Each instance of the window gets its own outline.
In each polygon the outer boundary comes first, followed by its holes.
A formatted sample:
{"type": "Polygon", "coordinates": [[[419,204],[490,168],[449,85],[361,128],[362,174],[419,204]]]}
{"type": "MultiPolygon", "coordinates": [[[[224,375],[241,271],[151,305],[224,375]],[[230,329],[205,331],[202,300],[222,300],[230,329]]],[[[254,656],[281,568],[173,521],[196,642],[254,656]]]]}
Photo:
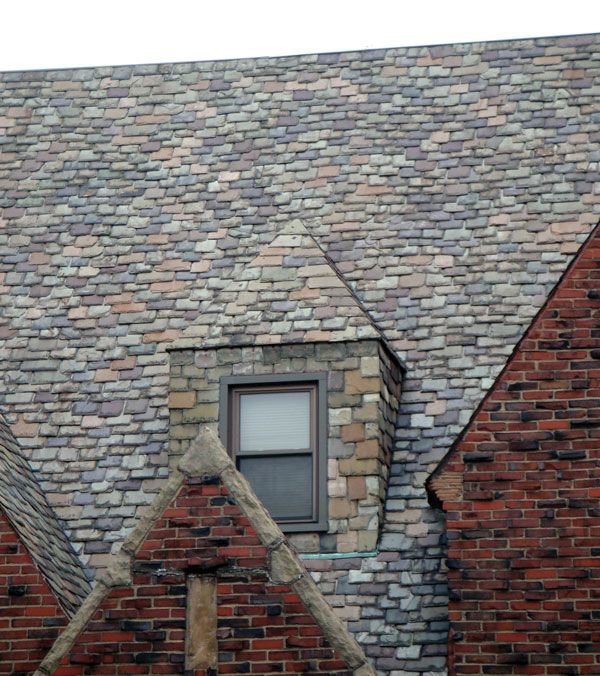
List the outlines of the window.
{"type": "Polygon", "coordinates": [[[221,435],[238,468],[246,477],[259,498],[282,528],[288,531],[314,530],[326,528],[325,492],[326,488],[326,377],[323,373],[310,376],[271,376],[265,377],[223,378],[221,385],[221,435]]]}

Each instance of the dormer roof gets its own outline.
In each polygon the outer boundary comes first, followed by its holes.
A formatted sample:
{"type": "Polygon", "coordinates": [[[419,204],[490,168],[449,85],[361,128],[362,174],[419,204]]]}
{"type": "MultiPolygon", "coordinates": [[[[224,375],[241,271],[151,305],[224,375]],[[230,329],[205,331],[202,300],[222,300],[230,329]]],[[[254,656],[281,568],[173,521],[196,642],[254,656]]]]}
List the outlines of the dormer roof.
{"type": "Polygon", "coordinates": [[[201,347],[213,347],[223,345],[262,345],[298,342],[357,340],[365,338],[382,338],[381,333],[361,303],[325,253],[299,220],[295,220],[277,232],[274,237],[245,268],[240,276],[231,280],[215,299],[207,304],[197,322],[188,328],[172,348],[201,347]]]}

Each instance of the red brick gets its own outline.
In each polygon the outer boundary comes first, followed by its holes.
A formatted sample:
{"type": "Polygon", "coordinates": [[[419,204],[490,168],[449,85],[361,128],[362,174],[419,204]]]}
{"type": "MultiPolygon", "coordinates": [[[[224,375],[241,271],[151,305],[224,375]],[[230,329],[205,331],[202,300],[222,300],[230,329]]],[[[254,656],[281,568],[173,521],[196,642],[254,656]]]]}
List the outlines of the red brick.
{"type": "Polygon", "coordinates": [[[515,673],[530,674],[597,673],[600,660],[600,620],[594,612],[598,599],[600,519],[598,500],[600,493],[600,300],[587,291],[598,289],[598,262],[600,258],[600,228],[596,229],[549,298],[444,464],[430,485],[445,504],[449,545],[450,619],[449,674],[515,673]]]}
{"type": "Polygon", "coordinates": [[[308,673],[341,675],[349,672],[348,667],[328,644],[321,631],[296,593],[289,586],[270,583],[268,575],[268,554],[247,519],[231,501],[223,485],[188,482],[154,524],[136,555],[132,587],[111,590],[57,672],[59,676],[88,673],[86,665],[94,665],[95,672],[120,675],[173,673],[173,664],[183,664],[185,649],[186,572],[192,565],[195,570],[213,566],[217,576],[217,626],[220,661],[219,674],[247,672],[258,674],[273,672],[288,674],[308,673]],[[155,574],[156,566],[146,571],[143,566],[149,560],[170,574],[155,574]],[[172,627],[178,619],[182,625],[172,627]]]}
{"type": "Polygon", "coordinates": [[[0,674],[32,673],[38,666],[66,621],[66,616],[29,554],[3,513],[0,510],[0,619],[0,674]],[[9,586],[25,585],[25,595],[16,597],[9,594],[9,586]],[[52,618],[57,626],[48,626],[47,618],[52,618]]]}

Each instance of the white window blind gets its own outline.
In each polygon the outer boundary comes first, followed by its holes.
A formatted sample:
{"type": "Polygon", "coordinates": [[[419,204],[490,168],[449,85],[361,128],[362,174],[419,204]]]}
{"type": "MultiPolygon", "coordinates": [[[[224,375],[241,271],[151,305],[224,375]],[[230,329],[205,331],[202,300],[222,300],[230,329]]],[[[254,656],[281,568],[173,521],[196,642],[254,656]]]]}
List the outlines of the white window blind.
{"type": "Polygon", "coordinates": [[[298,450],[310,448],[310,392],[294,392],[245,393],[240,396],[240,443],[239,452],[265,452],[279,450],[298,450]]]}

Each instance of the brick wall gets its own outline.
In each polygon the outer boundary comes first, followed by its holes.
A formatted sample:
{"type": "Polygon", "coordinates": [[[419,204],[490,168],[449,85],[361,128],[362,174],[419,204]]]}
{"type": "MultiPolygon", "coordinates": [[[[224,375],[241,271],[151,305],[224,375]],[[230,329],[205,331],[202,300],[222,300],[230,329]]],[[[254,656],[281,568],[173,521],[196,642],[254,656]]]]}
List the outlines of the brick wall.
{"type": "Polygon", "coordinates": [[[291,541],[303,552],[350,552],[371,550],[376,547],[381,527],[400,389],[400,372],[396,363],[377,340],[365,340],[358,342],[313,343],[266,347],[226,348],[203,350],[176,350],[171,353],[171,384],[170,407],[171,458],[174,463],[198,432],[198,424],[219,422],[219,398],[221,377],[235,375],[273,375],[327,373],[327,414],[328,418],[327,449],[322,449],[327,455],[328,529],[326,533],[308,532],[289,535],[291,541]]]}
{"type": "Polygon", "coordinates": [[[207,476],[199,479],[188,479],[148,534],[132,562],[132,586],[114,588],[106,597],[56,671],[56,676],[71,676],[77,674],[192,674],[206,676],[217,673],[209,669],[185,670],[185,657],[187,574],[213,574],[217,580],[218,673],[349,674],[353,673],[329,645],[300,598],[289,585],[272,582],[268,574],[269,564],[267,553],[249,522],[218,478],[207,476]]]}
{"type": "Polygon", "coordinates": [[[451,674],[600,674],[600,546],[600,266],[600,230],[596,230],[512,356],[509,363],[432,484],[447,511],[449,583],[454,667],[451,674]]]}
{"type": "Polygon", "coordinates": [[[27,551],[3,513],[0,511],[0,673],[15,676],[24,676],[33,672],[38,665],[60,630],[66,623],[66,617],[27,551]]]}

